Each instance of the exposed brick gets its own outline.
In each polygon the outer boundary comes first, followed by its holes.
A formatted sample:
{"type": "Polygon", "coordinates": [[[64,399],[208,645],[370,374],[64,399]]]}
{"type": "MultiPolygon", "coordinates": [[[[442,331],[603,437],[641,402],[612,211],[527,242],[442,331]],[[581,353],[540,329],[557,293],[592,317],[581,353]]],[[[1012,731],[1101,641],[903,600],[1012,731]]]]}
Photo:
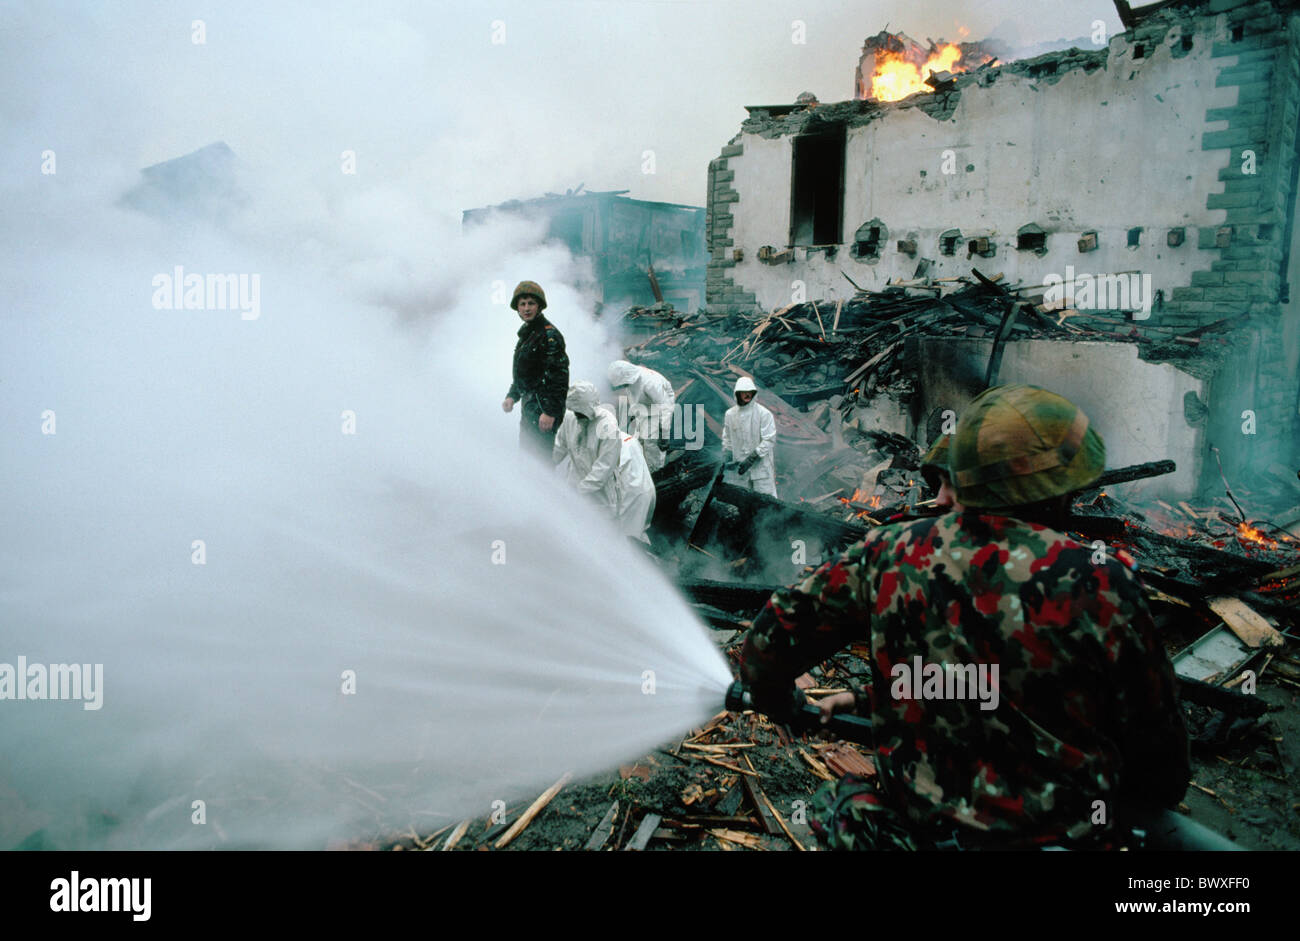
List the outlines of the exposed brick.
{"type": "Polygon", "coordinates": [[[1207,199],[1207,209],[1227,209],[1245,207],[1253,207],[1259,203],[1259,192],[1240,192],[1232,193],[1226,192],[1218,194],[1210,194],[1207,199]]]}
{"type": "Polygon", "coordinates": [[[1211,57],[1215,58],[1227,56],[1234,56],[1246,51],[1255,50],[1276,45],[1276,41],[1265,43],[1264,37],[1256,35],[1234,42],[1215,42],[1211,48],[1211,57]]]}
{"type": "Polygon", "coordinates": [[[1194,287],[1203,287],[1209,285],[1222,285],[1225,281],[1225,277],[1223,272],[1208,271],[1192,271],[1191,284],[1194,287]]]}
{"type": "Polygon", "coordinates": [[[1245,22],[1245,33],[1247,37],[1254,35],[1264,35],[1275,40],[1279,46],[1281,44],[1276,34],[1282,25],[1282,18],[1274,12],[1268,15],[1257,17],[1245,22]]]}
{"type": "Polygon", "coordinates": [[[1207,12],[1214,14],[1225,12],[1242,6],[1252,1],[1250,0],[1210,0],[1207,10],[1207,12]]]}
{"type": "Polygon", "coordinates": [[[1250,294],[1249,286],[1242,284],[1231,284],[1204,288],[1204,300],[1212,301],[1245,300],[1249,298],[1250,294]]]}
{"type": "Polygon", "coordinates": [[[739,144],[729,144],[722,147],[721,152],[721,156],[725,158],[729,157],[738,156],[743,153],[743,145],[739,144]]]}
{"type": "Polygon", "coordinates": [[[1244,101],[1250,99],[1256,99],[1266,101],[1271,101],[1272,92],[1271,83],[1267,82],[1253,82],[1238,85],[1239,101],[1244,101]]]}
{"type": "MultiPolygon", "coordinates": [[[[1243,174],[1241,168],[1243,162],[1239,152],[1230,155],[1228,165],[1218,170],[1218,179],[1223,180],[1258,180],[1268,175],[1264,172],[1259,172],[1253,175],[1243,174]]],[[[1257,169],[1261,169],[1263,155],[1257,149],[1256,163],[1257,169]]]]}
{"type": "MultiPolygon", "coordinates": [[[[1276,263],[1264,258],[1255,258],[1255,259],[1239,261],[1234,263],[1238,272],[1276,272],[1277,267],[1276,263]]],[[[1228,280],[1225,275],[1225,282],[1228,280]]]]}
{"type": "Polygon", "coordinates": [[[1273,62],[1279,57],[1279,51],[1276,47],[1245,52],[1238,56],[1238,65],[1244,65],[1257,62],[1266,61],[1273,62]]]}
{"type": "Polygon", "coordinates": [[[1271,64],[1267,63],[1254,63],[1223,68],[1216,78],[1215,87],[1221,87],[1248,84],[1252,82],[1267,81],[1271,79],[1273,72],[1271,64]]]}
{"type": "Polygon", "coordinates": [[[1258,271],[1227,271],[1222,273],[1225,283],[1245,283],[1250,284],[1276,280],[1276,276],[1258,271]]]}
{"type": "Polygon", "coordinates": [[[1228,22],[1235,24],[1250,19],[1272,13],[1274,9],[1272,4],[1261,0],[1257,0],[1249,6],[1244,5],[1234,8],[1227,18],[1228,22]]]}
{"type": "Polygon", "coordinates": [[[1211,150],[1228,148],[1257,143],[1260,139],[1257,135],[1242,129],[1229,128],[1228,130],[1209,132],[1205,132],[1202,136],[1202,150],[1211,150]]]}

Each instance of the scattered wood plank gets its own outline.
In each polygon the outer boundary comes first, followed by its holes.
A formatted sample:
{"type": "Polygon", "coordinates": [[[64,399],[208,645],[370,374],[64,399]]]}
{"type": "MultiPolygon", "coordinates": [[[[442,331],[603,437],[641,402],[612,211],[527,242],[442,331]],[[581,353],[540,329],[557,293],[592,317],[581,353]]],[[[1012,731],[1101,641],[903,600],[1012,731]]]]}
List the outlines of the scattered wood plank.
{"type": "Polygon", "coordinates": [[[584,847],[588,851],[599,851],[604,847],[612,834],[619,808],[619,803],[616,799],[611,805],[584,847]]]}
{"type": "Polygon", "coordinates": [[[442,847],[443,852],[452,850],[465,834],[470,826],[470,819],[465,819],[452,832],[442,847]]]}
{"type": "Polygon", "coordinates": [[[749,771],[741,768],[737,765],[722,761],[707,754],[693,754],[688,757],[695,758],[736,773],[748,776],[756,776],[755,772],[749,771]]]}
{"type": "MultiPolygon", "coordinates": [[[[750,816],[741,814],[691,814],[681,820],[676,820],[669,818],[663,821],[664,825],[689,829],[720,827],[735,829],[762,829],[759,821],[750,816]]],[[[742,789],[738,787],[736,793],[743,793],[742,789]]]]}
{"type": "Polygon", "coordinates": [[[743,778],[741,782],[755,809],[759,814],[765,831],[772,836],[780,836],[783,832],[782,828],[777,824],[773,816],[771,805],[756,780],[758,776],[747,754],[743,757],[753,777],[743,778]]]}
{"type": "Polygon", "coordinates": [[[661,814],[649,813],[644,818],[632,838],[624,848],[624,851],[643,851],[658,828],[662,820],[661,814]]]}
{"type": "Polygon", "coordinates": [[[516,821],[494,844],[494,848],[499,850],[503,848],[519,835],[569,781],[573,775],[571,771],[562,776],[559,780],[539,796],[516,821]]]}
{"type": "Polygon", "coordinates": [[[712,829],[708,832],[719,840],[722,846],[729,849],[728,843],[755,849],[762,849],[761,838],[755,834],[723,829],[712,829]]]}
{"type": "Polygon", "coordinates": [[[1281,634],[1275,629],[1260,615],[1239,598],[1226,596],[1209,599],[1209,606],[1222,619],[1232,632],[1251,648],[1284,646],[1285,641],[1281,634]]]}
{"type": "Polygon", "coordinates": [[[876,769],[872,759],[863,755],[847,742],[835,742],[828,748],[821,751],[821,759],[829,770],[838,775],[853,774],[864,777],[876,775],[876,769]]]}
{"type": "Polygon", "coordinates": [[[1300,564],[1272,572],[1262,576],[1259,580],[1260,584],[1268,582],[1285,580],[1300,573],[1300,564]]]}
{"type": "MultiPolygon", "coordinates": [[[[775,807],[757,782],[744,779],[743,783],[759,810],[765,827],[769,835],[776,836],[782,833],[788,838],[801,853],[807,850],[792,833],[775,807]],[[779,829],[775,834],[771,827],[774,820],[779,829]]],[[[747,754],[743,756],[750,770],[755,770],[747,754]]]]}
{"type": "Polygon", "coordinates": [[[810,767],[815,775],[820,778],[827,781],[834,781],[835,777],[828,771],[824,764],[811,756],[803,749],[803,748],[799,748],[798,751],[801,756],[810,767]]]}

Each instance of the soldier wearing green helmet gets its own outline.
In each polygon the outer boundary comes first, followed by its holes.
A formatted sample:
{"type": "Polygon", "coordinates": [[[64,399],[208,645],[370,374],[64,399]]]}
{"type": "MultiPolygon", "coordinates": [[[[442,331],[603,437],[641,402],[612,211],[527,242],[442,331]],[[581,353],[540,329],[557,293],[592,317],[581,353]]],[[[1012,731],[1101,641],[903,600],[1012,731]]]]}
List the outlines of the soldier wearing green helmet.
{"type": "Polygon", "coordinates": [[[961,414],[944,458],[937,444],[923,461],[951,475],[961,510],[882,526],[799,583],[776,592],[754,622],[741,653],[740,673],[758,708],[787,704],[793,679],[851,640],[869,638],[872,672],[868,685],[821,701],[822,714],[851,710],[870,717],[878,776],[870,781],[847,776],[824,786],[813,799],[812,828],[829,847],[861,849],[1115,847],[1130,810],[1172,806],[1180,800],[1190,778],[1187,731],[1175,697],[1174,674],[1156,632],[1141,583],[1127,564],[1056,530],[1073,493],[1097,480],[1105,463],[1104,443],[1081,409],[1061,396],[1032,386],[1016,385],[986,390],[961,414]],[[986,695],[954,677],[991,676],[994,695],[986,695]]]}
{"type": "Polygon", "coordinates": [[[1061,503],[1061,499],[1094,483],[1104,471],[1106,446],[1081,409],[1057,394],[1030,385],[1007,385],[985,391],[973,400],[961,417],[948,454],[948,469],[960,501],[967,507],[990,509],[1017,507],[1052,509],[1061,503]]]}
{"type": "Polygon", "coordinates": [[[569,385],[569,362],[562,333],[542,314],[547,305],[544,292],[537,282],[525,280],[516,285],[510,304],[524,324],[519,329],[514,353],[511,385],[502,404],[503,412],[510,413],[518,401],[522,404],[520,444],[549,463],[557,433],[565,413],[564,405],[569,385]]]}

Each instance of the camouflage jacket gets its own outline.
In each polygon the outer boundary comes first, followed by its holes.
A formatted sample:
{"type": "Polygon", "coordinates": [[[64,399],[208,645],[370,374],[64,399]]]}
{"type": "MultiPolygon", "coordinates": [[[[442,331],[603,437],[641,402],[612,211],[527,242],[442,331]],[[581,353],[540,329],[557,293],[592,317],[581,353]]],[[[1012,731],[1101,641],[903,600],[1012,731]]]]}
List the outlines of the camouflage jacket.
{"type": "Polygon", "coordinates": [[[558,329],[539,313],[532,321],[523,324],[518,331],[518,340],[514,351],[512,383],[506,397],[520,401],[525,415],[529,417],[546,414],[559,419],[563,418],[569,383],[569,362],[563,337],[558,329]]]}
{"type": "Polygon", "coordinates": [[[741,676],[754,687],[757,701],[789,690],[792,679],[856,638],[869,644],[872,666],[871,686],[859,693],[859,713],[870,714],[885,800],[920,830],[958,832],[1007,845],[1103,837],[1110,832],[1118,802],[1176,804],[1190,779],[1187,731],[1176,699],[1172,666],[1159,642],[1141,584],[1125,564],[1039,524],[971,511],[881,527],[793,587],[776,591],[748,635],[741,654],[741,676]]]}

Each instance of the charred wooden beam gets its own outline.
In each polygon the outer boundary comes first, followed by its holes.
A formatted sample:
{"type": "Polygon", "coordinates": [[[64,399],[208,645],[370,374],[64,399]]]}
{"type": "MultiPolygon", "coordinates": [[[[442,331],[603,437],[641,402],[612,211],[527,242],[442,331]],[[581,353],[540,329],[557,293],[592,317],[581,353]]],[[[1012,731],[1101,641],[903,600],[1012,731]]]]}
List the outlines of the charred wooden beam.
{"type": "Polygon", "coordinates": [[[1176,463],[1171,459],[1128,466],[1105,471],[1101,476],[1089,489],[1098,489],[1116,484],[1165,475],[1176,471],[1176,463]]]}
{"type": "Polygon", "coordinates": [[[1179,697],[1183,700],[1219,710],[1232,715],[1256,717],[1268,711],[1268,703],[1257,696],[1245,694],[1181,676],[1176,676],[1179,697]]]}
{"type": "Polygon", "coordinates": [[[779,499],[730,484],[718,483],[713,490],[714,499],[736,506],[755,517],[756,526],[760,518],[763,524],[783,525],[793,532],[812,533],[827,542],[847,545],[860,540],[868,534],[869,528],[860,524],[835,520],[819,512],[799,505],[784,502],[779,499]]]}
{"type": "Polygon", "coordinates": [[[656,509],[672,507],[681,502],[687,495],[703,486],[708,485],[717,474],[717,465],[712,463],[693,463],[682,459],[667,465],[652,475],[656,489],[656,509]]]}
{"type": "Polygon", "coordinates": [[[1143,526],[1114,517],[1074,515],[1068,518],[1065,529],[1095,538],[1126,541],[1138,548],[1149,548],[1163,553],[1185,563],[1193,563],[1213,573],[1201,587],[1200,595],[1208,592],[1221,583],[1243,578],[1253,581],[1267,573],[1272,567],[1270,563],[1246,558],[1214,548],[1202,546],[1188,540],[1167,536],[1143,526]]]}
{"type": "Polygon", "coordinates": [[[678,580],[678,586],[684,594],[694,602],[705,604],[726,611],[755,611],[763,607],[774,591],[784,586],[779,585],[763,586],[744,585],[705,579],[678,580]]]}

